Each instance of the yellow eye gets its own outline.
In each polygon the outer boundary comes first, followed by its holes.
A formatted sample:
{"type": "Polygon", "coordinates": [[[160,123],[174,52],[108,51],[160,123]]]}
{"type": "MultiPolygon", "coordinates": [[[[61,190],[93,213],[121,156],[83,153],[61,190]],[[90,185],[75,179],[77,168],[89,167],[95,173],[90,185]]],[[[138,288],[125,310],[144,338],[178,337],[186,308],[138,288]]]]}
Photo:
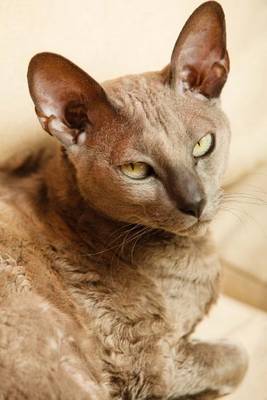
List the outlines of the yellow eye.
{"type": "Polygon", "coordinates": [[[201,157],[205,155],[213,148],[214,144],[214,135],[210,133],[208,133],[199,140],[196,144],[193,150],[193,156],[196,158],[201,157]]]}
{"type": "Polygon", "coordinates": [[[151,176],[152,169],[148,164],[141,162],[134,162],[136,163],[131,163],[122,165],[120,168],[123,173],[123,174],[132,179],[134,179],[139,180],[147,178],[150,174],[151,176]]]}

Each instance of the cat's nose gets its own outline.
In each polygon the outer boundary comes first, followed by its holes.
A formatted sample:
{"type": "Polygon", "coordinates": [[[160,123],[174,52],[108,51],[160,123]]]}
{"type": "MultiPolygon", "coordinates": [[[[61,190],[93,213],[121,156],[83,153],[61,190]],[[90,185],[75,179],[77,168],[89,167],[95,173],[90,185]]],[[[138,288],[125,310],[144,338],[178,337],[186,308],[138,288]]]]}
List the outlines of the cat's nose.
{"type": "Polygon", "coordinates": [[[174,200],[179,211],[187,215],[189,215],[199,219],[202,214],[207,201],[204,189],[200,180],[198,176],[194,170],[185,167],[181,165],[177,168],[169,171],[168,180],[168,191],[173,200],[174,200]]]}
{"type": "Polygon", "coordinates": [[[206,200],[203,196],[202,198],[194,200],[195,201],[185,201],[181,204],[180,204],[179,208],[182,213],[193,216],[198,219],[199,219],[201,215],[206,204],[206,200]]]}

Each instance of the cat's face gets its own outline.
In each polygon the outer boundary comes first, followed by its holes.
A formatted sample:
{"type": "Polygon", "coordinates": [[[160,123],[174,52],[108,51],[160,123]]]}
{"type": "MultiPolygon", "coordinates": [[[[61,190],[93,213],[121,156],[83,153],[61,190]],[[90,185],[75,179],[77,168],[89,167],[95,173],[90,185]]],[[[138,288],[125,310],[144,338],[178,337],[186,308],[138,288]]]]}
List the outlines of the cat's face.
{"type": "Polygon", "coordinates": [[[87,138],[83,149],[73,146],[69,154],[77,169],[78,183],[83,194],[96,208],[115,219],[142,224],[151,227],[160,228],[177,233],[196,223],[198,219],[194,216],[194,202],[203,199],[203,210],[199,218],[200,222],[210,220],[216,211],[221,179],[225,166],[228,152],[229,132],[227,121],[217,105],[189,96],[181,96],[164,83],[163,75],[151,73],[146,75],[126,77],[106,85],[106,91],[118,111],[118,115],[110,116],[91,131],[87,138]],[[207,152],[202,156],[196,157],[197,152],[207,152]],[[202,137],[204,144],[197,145],[202,137]],[[188,206],[188,212],[182,210],[188,206]],[[211,136],[213,142],[208,141],[211,136]],[[190,201],[192,209],[190,213],[190,201]]]}
{"type": "Polygon", "coordinates": [[[47,53],[37,55],[31,62],[29,70],[30,89],[42,126],[60,140],[67,149],[67,154],[75,166],[78,186],[84,198],[91,206],[114,219],[186,235],[198,233],[213,217],[218,207],[221,179],[226,165],[230,136],[228,123],[220,108],[218,97],[227,77],[229,66],[225,43],[224,19],[222,10],[216,2],[208,2],[197,9],[187,22],[176,43],[170,65],[162,71],[125,77],[105,83],[102,88],[90,77],[67,60],[59,56],[47,53]]]}

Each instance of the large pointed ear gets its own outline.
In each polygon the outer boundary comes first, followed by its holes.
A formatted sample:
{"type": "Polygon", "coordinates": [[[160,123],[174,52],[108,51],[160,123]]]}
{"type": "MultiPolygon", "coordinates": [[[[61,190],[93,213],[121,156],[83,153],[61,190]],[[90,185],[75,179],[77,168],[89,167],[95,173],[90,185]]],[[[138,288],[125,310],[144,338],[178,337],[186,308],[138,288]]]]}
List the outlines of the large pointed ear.
{"type": "Polygon", "coordinates": [[[91,126],[95,124],[97,119],[101,118],[100,114],[111,108],[104,90],[97,82],[81,69],[68,60],[59,55],[51,53],[41,53],[34,56],[30,62],[28,70],[28,81],[30,93],[34,103],[37,115],[43,128],[52,135],[58,138],[66,147],[76,143],[83,143],[91,126]]]}
{"type": "Polygon", "coordinates": [[[226,37],[224,13],[222,8],[216,1],[208,1],[197,8],[187,21],[182,30],[178,38],[173,51],[171,59],[170,71],[171,75],[171,84],[176,87],[178,86],[182,92],[190,91],[194,93],[202,95],[209,99],[219,97],[222,89],[226,81],[229,70],[229,60],[226,48],[226,37]]]}

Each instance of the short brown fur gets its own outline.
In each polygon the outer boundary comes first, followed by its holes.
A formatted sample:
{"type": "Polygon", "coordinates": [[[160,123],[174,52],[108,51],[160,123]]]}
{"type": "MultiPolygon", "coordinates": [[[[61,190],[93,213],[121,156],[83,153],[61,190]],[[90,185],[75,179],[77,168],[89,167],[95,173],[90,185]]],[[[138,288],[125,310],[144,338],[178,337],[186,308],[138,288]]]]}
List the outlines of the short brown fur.
{"type": "Polygon", "coordinates": [[[0,173],[0,399],[87,399],[94,400],[117,399],[131,400],[182,399],[212,399],[231,392],[241,382],[247,367],[247,357],[243,349],[226,342],[209,343],[190,340],[190,335],[218,297],[220,273],[216,252],[209,231],[209,224],[219,207],[221,195],[220,183],[227,161],[230,134],[227,120],[220,108],[218,99],[229,70],[229,61],[226,49],[224,14],[218,3],[210,1],[200,6],[188,20],[175,46],[170,64],[162,71],[124,77],[100,85],[84,72],[63,57],[48,53],[38,54],[30,63],[28,77],[30,90],[41,124],[52,136],[50,145],[29,156],[2,166],[0,173]],[[143,161],[150,164],[156,174],[140,182],[123,176],[120,166],[126,163],[143,161]],[[209,131],[215,133],[215,147],[209,155],[198,160],[192,158],[192,150],[196,142],[209,131]],[[205,207],[198,218],[189,214],[184,205],[205,196],[205,207]]]}

